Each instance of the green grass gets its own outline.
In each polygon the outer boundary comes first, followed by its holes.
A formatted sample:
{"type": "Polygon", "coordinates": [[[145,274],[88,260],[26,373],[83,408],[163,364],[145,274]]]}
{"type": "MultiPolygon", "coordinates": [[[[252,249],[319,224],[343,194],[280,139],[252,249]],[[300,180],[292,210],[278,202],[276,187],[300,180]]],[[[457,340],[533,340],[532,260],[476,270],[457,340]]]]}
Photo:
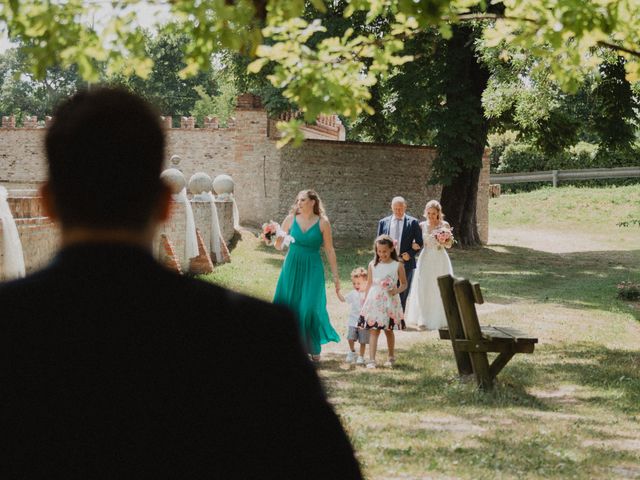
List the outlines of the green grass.
{"type": "Polygon", "coordinates": [[[490,200],[490,228],[512,228],[516,226],[535,226],[543,230],[552,228],[569,229],[579,228],[580,231],[615,230],[618,223],[640,217],[640,185],[603,188],[581,188],[568,186],[557,188],[547,187],[531,192],[505,195],[490,200]]]}
{"type": "MultiPolygon", "coordinates": [[[[458,380],[450,344],[439,340],[432,333],[402,332],[398,334],[399,360],[395,369],[358,370],[342,363],[344,345],[327,347],[318,371],[353,443],[368,479],[407,478],[640,478],[640,305],[616,299],[616,283],[625,280],[640,281],[640,227],[616,228],[615,223],[640,214],[640,186],[597,189],[563,187],[500,197],[490,202],[490,236],[500,240],[482,248],[450,252],[455,273],[481,282],[486,303],[478,308],[482,324],[511,325],[536,334],[541,341],[532,355],[517,355],[500,375],[494,393],[477,392],[473,383],[458,380]]],[[[233,262],[220,267],[205,279],[268,300],[272,297],[283,257],[281,253],[262,245],[247,231],[232,253],[233,262]]],[[[350,270],[372,259],[369,244],[337,249],[341,280],[348,291],[350,270]]],[[[341,331],[347,314],[328,286],[328,306],[332,320],[341,331]]]]}

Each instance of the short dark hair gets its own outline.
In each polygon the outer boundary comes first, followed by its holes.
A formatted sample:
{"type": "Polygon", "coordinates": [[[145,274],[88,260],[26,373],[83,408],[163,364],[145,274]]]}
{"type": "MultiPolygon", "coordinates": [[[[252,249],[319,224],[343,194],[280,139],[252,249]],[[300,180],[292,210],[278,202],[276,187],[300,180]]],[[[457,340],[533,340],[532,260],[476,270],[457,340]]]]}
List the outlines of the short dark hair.
{"type": "Polygon", "coordinates": [[[50,187],[55,199],[55,208],[63,226],[74,227],[142,229],[147,226],[161,191],[160,175],[163,161],[165,140],[158,113],[144,100],[121,88],[100,87],[86,91],[81,91],[62,103],[56,110],[53,122],[46,134],[45,143],[47,156],[50,187]]]}

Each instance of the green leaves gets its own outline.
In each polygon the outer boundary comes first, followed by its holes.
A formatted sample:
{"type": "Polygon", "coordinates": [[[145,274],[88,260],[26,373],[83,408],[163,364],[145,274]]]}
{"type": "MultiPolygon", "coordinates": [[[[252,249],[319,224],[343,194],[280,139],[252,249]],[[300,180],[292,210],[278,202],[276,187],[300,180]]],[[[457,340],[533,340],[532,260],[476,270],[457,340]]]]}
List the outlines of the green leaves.
{"type": "MultiPolygon", "coordinates": [[[[185,65],[179,73],[183,79],[210,68],[212,54],[226,50],[254,57],[247,70],[253,74],[260,72],[268,65],[271,70],[270,81],[298,106],[309,122],[319,113],[338,113],[351,118],[372,110],[369,103],[371,87],[395,68],[415,58],[403,52],[407,41],[421,32],[436,28],[444,39],[452,36],[452,26],[472,19],[483,26],[485,46],[492,47],[503,45],[522,50],[542,60],[532,71],[536,73],[549,68],[551,78],[566,90],[574,91],[588,72],[596,70],[603,59],[595,53],[600,49],[612,50],[624,57],[626,78],[632,83],[640,79],[640,0],[504,0],[500,2],[481,0],[352,0],[344,3],[319,0],[268,0],[264,3],[251,0],[173,0],[157,8],[170,8],[175,32],[186,35],[190,40],[183,50],[185,65]],[[340,4],[340,17],[362,21],[362,30],[329,35],[325,23],[340,4]],[[488,8],[500,14],[485,14],[488,8]],[[504,9],[494,10],[499,2],[504,9]]],[[[0,0],[0,24],[12,39],[21,39],[33,72],[41,78],[52,65],[77,65],[81,76],[91,81],[97,80],[99,64],[109,71],[144,77],[150,74],[153,63],[144,48],[144,37],[136,26],[134,9],[142,0],[113,0],[110,4],[112,16],[98,28],[92,19],[100,17],[104,3],[73,0],[43,3],[39,0],[0,0]]]]}

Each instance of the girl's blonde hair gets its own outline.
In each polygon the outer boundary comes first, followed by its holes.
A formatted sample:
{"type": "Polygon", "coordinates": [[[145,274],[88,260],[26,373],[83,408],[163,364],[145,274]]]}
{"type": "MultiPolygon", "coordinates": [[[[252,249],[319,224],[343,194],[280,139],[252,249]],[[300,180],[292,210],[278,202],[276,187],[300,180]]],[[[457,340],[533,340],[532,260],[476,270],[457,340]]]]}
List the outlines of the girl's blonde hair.
{"type": "Polygon", "coordinates": [[[356,278],[363,278],[367,279],[368,277],[368,273],[366,269],[362,267],[357,267],[351,271],[350,277],[352,280],[356,278]]]}
{"type": "Polygon", "coordinates": [[[290,212],[294,216],[299,213],[297,206],[297,199],[301,194],[305,194],[308,199],[315,201],[313,210],[314,214],[322,218],[326,218],[326,215],[323,204],[319,196],[316,191],[311,189],[307,189],[299,192],[296,196],[296,200],[292,206],[290,212]]]}
{"type": "Polygon", "coordinates": [[[391,236],[383,234],[377,237],[374,242],[374,266],[376,266],[380,261],[377,251],[376,246],[379,244],[388,246],[391,250],[391,258],[396,261],[398,261],[398,258],[394,243],[394,241],[391,236]]]}
{"type": "Polygon", "coordinates": [[[436,200],[430,200],[426,205],[423,213],[424,217],[428,219],[428,215],[427,214],[429,209],[433,208],[434,209],[438,212],[438,221],[441,222],[444,220],[444,214],[442,211],[441,203],[436,200]]]}

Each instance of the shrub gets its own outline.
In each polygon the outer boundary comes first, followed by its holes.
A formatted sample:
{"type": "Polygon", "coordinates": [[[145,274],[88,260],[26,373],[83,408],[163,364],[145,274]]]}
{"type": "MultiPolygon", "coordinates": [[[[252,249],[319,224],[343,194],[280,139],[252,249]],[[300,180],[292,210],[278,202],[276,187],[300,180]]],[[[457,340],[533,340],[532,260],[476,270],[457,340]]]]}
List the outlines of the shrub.
{"type": "Polygon", "coordinates": [[[509,131],[510,130],[504,132],[491,134],[488,137],[489,146],[491,150],[490,159],[490,169],[491,173],[497,173],[499,169],[501,158],[506,147],[516,142],[517,132],[509,131]]]}
{"type": "Polygon", "coordinates": [[[497,169],[497,173],[509,173],[528,172],[548,169],[546,156],[538,149],[527,143],[511,143],[505,147],[500,159],[499,165],[497,169]]]}
{"type": "Polygon", "coordinates": [[[617,285],[618,293],[618,298],[629,301],[635,301],[640,300],[640,283],[636,283],[628,281],[622,282],[617,285]]]}
{"type": "MultiPolygon", "coordinates": [[[[515,173],[537,171],[560,170],[571,170],[591,168],[609,168],[638,165],[640,157],[640,149],[614,150],[599,149],[597,145],[584,142],[580,142],[567,150],[551,155],[546,155],[535,146],[524,142],[516,142],[506,145],[499,160],[499,166],[491,173],[515,173]]],[[[640,180],[636,178],[619,178],[617,179],[591,180],[579,180],[562,183],[578,186],[584,186],[595,187],[600,186],[637,184],[640,180]]],[[[507,185],[503,185],[503,192],[531,191],[549,184],[549,182],[533,182],[529,183],[507,185]]]]}

